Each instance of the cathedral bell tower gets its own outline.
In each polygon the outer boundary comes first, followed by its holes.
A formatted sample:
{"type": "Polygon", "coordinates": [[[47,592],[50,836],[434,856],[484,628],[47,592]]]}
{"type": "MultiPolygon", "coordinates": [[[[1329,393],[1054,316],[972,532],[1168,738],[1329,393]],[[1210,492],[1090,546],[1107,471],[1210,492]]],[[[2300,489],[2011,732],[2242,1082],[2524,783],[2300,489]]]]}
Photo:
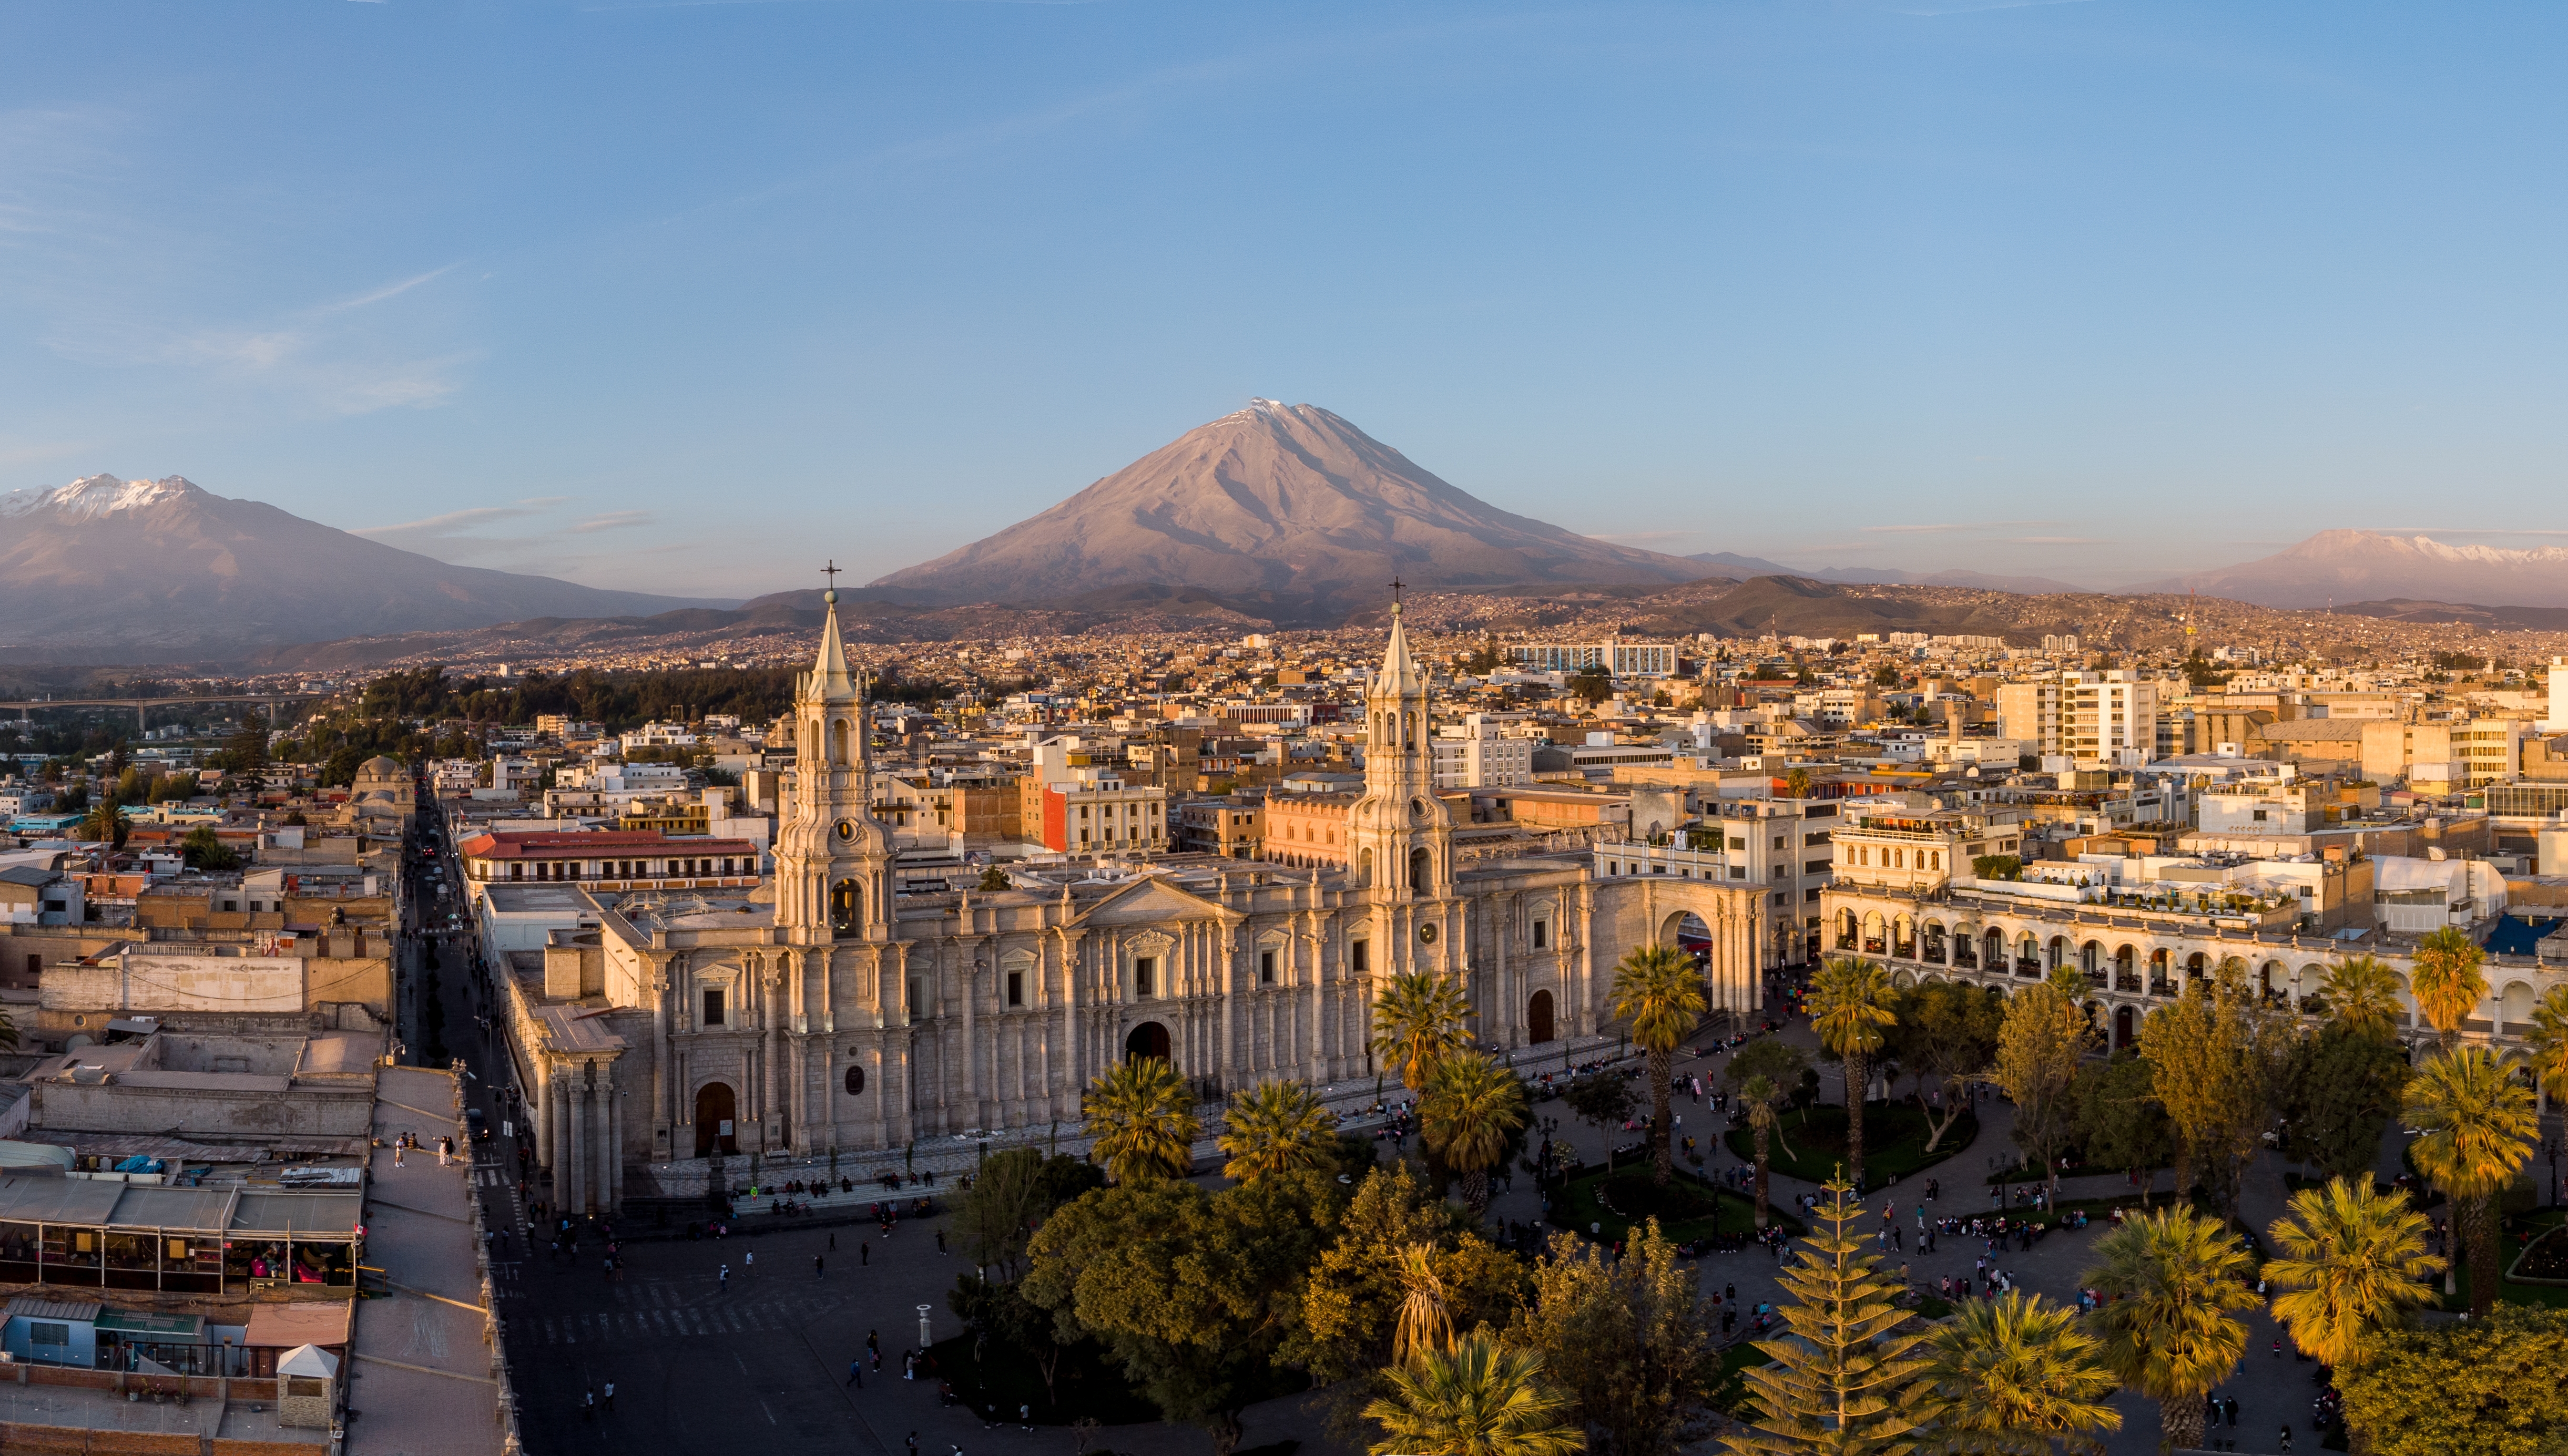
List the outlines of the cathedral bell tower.
{"type": "Polygon", "coordinates": [[[870,814],[870,752],[865,697],[846,660],[832,588],[824,593],[827,614],[814,668],[799,680],[793,711],[796,755],[793,775],[782,802],[776,854],[778,870],[775,922],[788,944],[817,946],[843,941],[882,941],[889,932],[891,854],[887,829],[870,814]]]}
{"type": "Polygon", "coordinates": [[[1427,678],[1410,652],[1399,602],[1395,599],[1386,657],[1366,695],[1368,726],[1364,793],[1350,810],[1350,866],[1368,899],[1378,904],[1415,903],[1421,906],[1449,899],[1452,893],[1451,826],[1448,809],[1436,795],[1432,768],[1427,678]]]}

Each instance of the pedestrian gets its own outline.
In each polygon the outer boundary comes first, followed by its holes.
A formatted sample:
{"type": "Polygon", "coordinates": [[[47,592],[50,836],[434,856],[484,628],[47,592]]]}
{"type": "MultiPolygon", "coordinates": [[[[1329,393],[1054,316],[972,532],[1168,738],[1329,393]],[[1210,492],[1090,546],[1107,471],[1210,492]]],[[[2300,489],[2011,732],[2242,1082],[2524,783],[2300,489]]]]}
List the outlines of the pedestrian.
{"type": "Polygon", "coordinates": [[[906,1456],[917,1456],[918,1450],[918,1444],[917,1433],[913,1430],[906,1439],[906,1456]]]}
{"type": "Polygon", "coordinates": [[[860,1355],[850,1359],[848,1378],[844,1383],[862,1389],[863,1359],[860,1355]]]}
{"type": "Polygon", "coordinates": [[[615,1387],[613,1382],[610,1380],[603,1383],[602,1398],[602,1403],[605,1413],[611,1415],[614,1407],[615,1387]]]}
{"type": "Polygon", "coordinates": [[[755,1258],[755,1253],[752,1249],[745,1252],[745,1277],[754,1276],[755,1258]]]}
{"type": "Polygon", "coordinates": [[[440,1137],[438,1148],[439,1166],[446,1167],[450,1165],[451,1139],[446,1137],[440,1137]]]}
{"type": "Polygon", "coordinates": [[[593,1420],[596,1413],[597,1397],[594,1388],[584,1389],[581,1405],[581,1418],[584,1423],[593,1420]]]}
{"type": "Polygon", "coordinates": [[[395,1154],[394,1165],[397,1169],[404,1167],[405,1144],[397,1140],[394,1145],[393,1150],[395,1154]]]}
{"type": "Polygon", "coordinates": [[[859,1246],[860,1262],[860,1267],[869,1266],[870,1242],[860,1242],[859,1246]]]}
{"type": "Polygon", "coordinates": [[[2281,1451],[2287,1453],[2292,1452],[2292,1428],[2288,1423],[2284,1423],[2280,1429],[2279,1442],[2281,1451]]]}
{"type": "Polygon", "coordinates": [[[823,1275],[823,1256],[815,1254],[814,1259],[814,1270],[815,1280],[821,1279],[823,1275]]]}
{"type": "Polygon", "coordinates": [[[941,1257],[947,1253],[945,1231],[940,1227],[936,1232],[936,1242],[938,1251],[941,1257]]]}
{"type": "Polygon", "coordinates": [[[836,1252],[834,1229],[827,1235],[827,1248],[828,1252],[836,1252]]]}
{"type": "Polygon", "coordinates": [[[728,1264],[723,1264],[718,1271],[719,1288],[718,1293],[727,1294],[729,1273],[728,1264]]]}

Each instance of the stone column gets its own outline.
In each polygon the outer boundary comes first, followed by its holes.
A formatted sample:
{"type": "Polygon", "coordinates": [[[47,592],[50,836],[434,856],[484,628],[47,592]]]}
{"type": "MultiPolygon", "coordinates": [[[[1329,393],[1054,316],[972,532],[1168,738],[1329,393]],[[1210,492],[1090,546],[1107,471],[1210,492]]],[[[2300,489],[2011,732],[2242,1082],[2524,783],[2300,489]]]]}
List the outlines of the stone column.
{"type": "Polygon", "coordinates": [[[584,1074],[590,1069],[588,1063],[572,1063],[578,1070],[565,1077],[565,1101],[569,1110],[566,1127],[565,1155],[556,1167],[555,1177],[558,1199],[562,1208],[575,1216],[586,1211],[590,1200],[588,1096],[590,1089],[585,1083],[584,1074]]]}

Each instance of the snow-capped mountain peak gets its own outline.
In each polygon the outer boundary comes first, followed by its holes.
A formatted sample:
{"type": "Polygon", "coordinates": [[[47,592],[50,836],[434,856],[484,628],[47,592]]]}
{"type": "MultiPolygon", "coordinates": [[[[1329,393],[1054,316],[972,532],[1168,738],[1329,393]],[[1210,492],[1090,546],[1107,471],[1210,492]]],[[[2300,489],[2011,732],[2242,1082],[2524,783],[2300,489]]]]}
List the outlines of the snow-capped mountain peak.
{"type": "Polygon", "coordinates": [[[54,489],[21,489],[0,494],[0,518],[44,512],[69,520],[92,519],[123,511],[138,510],[199,492],[199,488],[177,474],[158,480],[123,480],[110,473],[100,473],[54,489]]]}

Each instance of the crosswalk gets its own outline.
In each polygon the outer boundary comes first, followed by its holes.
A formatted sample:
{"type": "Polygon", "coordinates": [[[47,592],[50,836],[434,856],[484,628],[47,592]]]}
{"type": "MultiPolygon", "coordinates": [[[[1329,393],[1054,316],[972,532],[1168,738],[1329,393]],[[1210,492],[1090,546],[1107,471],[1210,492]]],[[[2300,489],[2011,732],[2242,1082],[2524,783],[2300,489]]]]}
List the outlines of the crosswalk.
{"type": "Polygon", "coordinates": [[[834,1301],[818,1299],[760,1303],[716,1303],[558,1314],[522,1314],[507,1319],[507,1337],[545,1345],[568,1345],[709,1337],[791,1329],[835,1307],[834,1301]]]}

